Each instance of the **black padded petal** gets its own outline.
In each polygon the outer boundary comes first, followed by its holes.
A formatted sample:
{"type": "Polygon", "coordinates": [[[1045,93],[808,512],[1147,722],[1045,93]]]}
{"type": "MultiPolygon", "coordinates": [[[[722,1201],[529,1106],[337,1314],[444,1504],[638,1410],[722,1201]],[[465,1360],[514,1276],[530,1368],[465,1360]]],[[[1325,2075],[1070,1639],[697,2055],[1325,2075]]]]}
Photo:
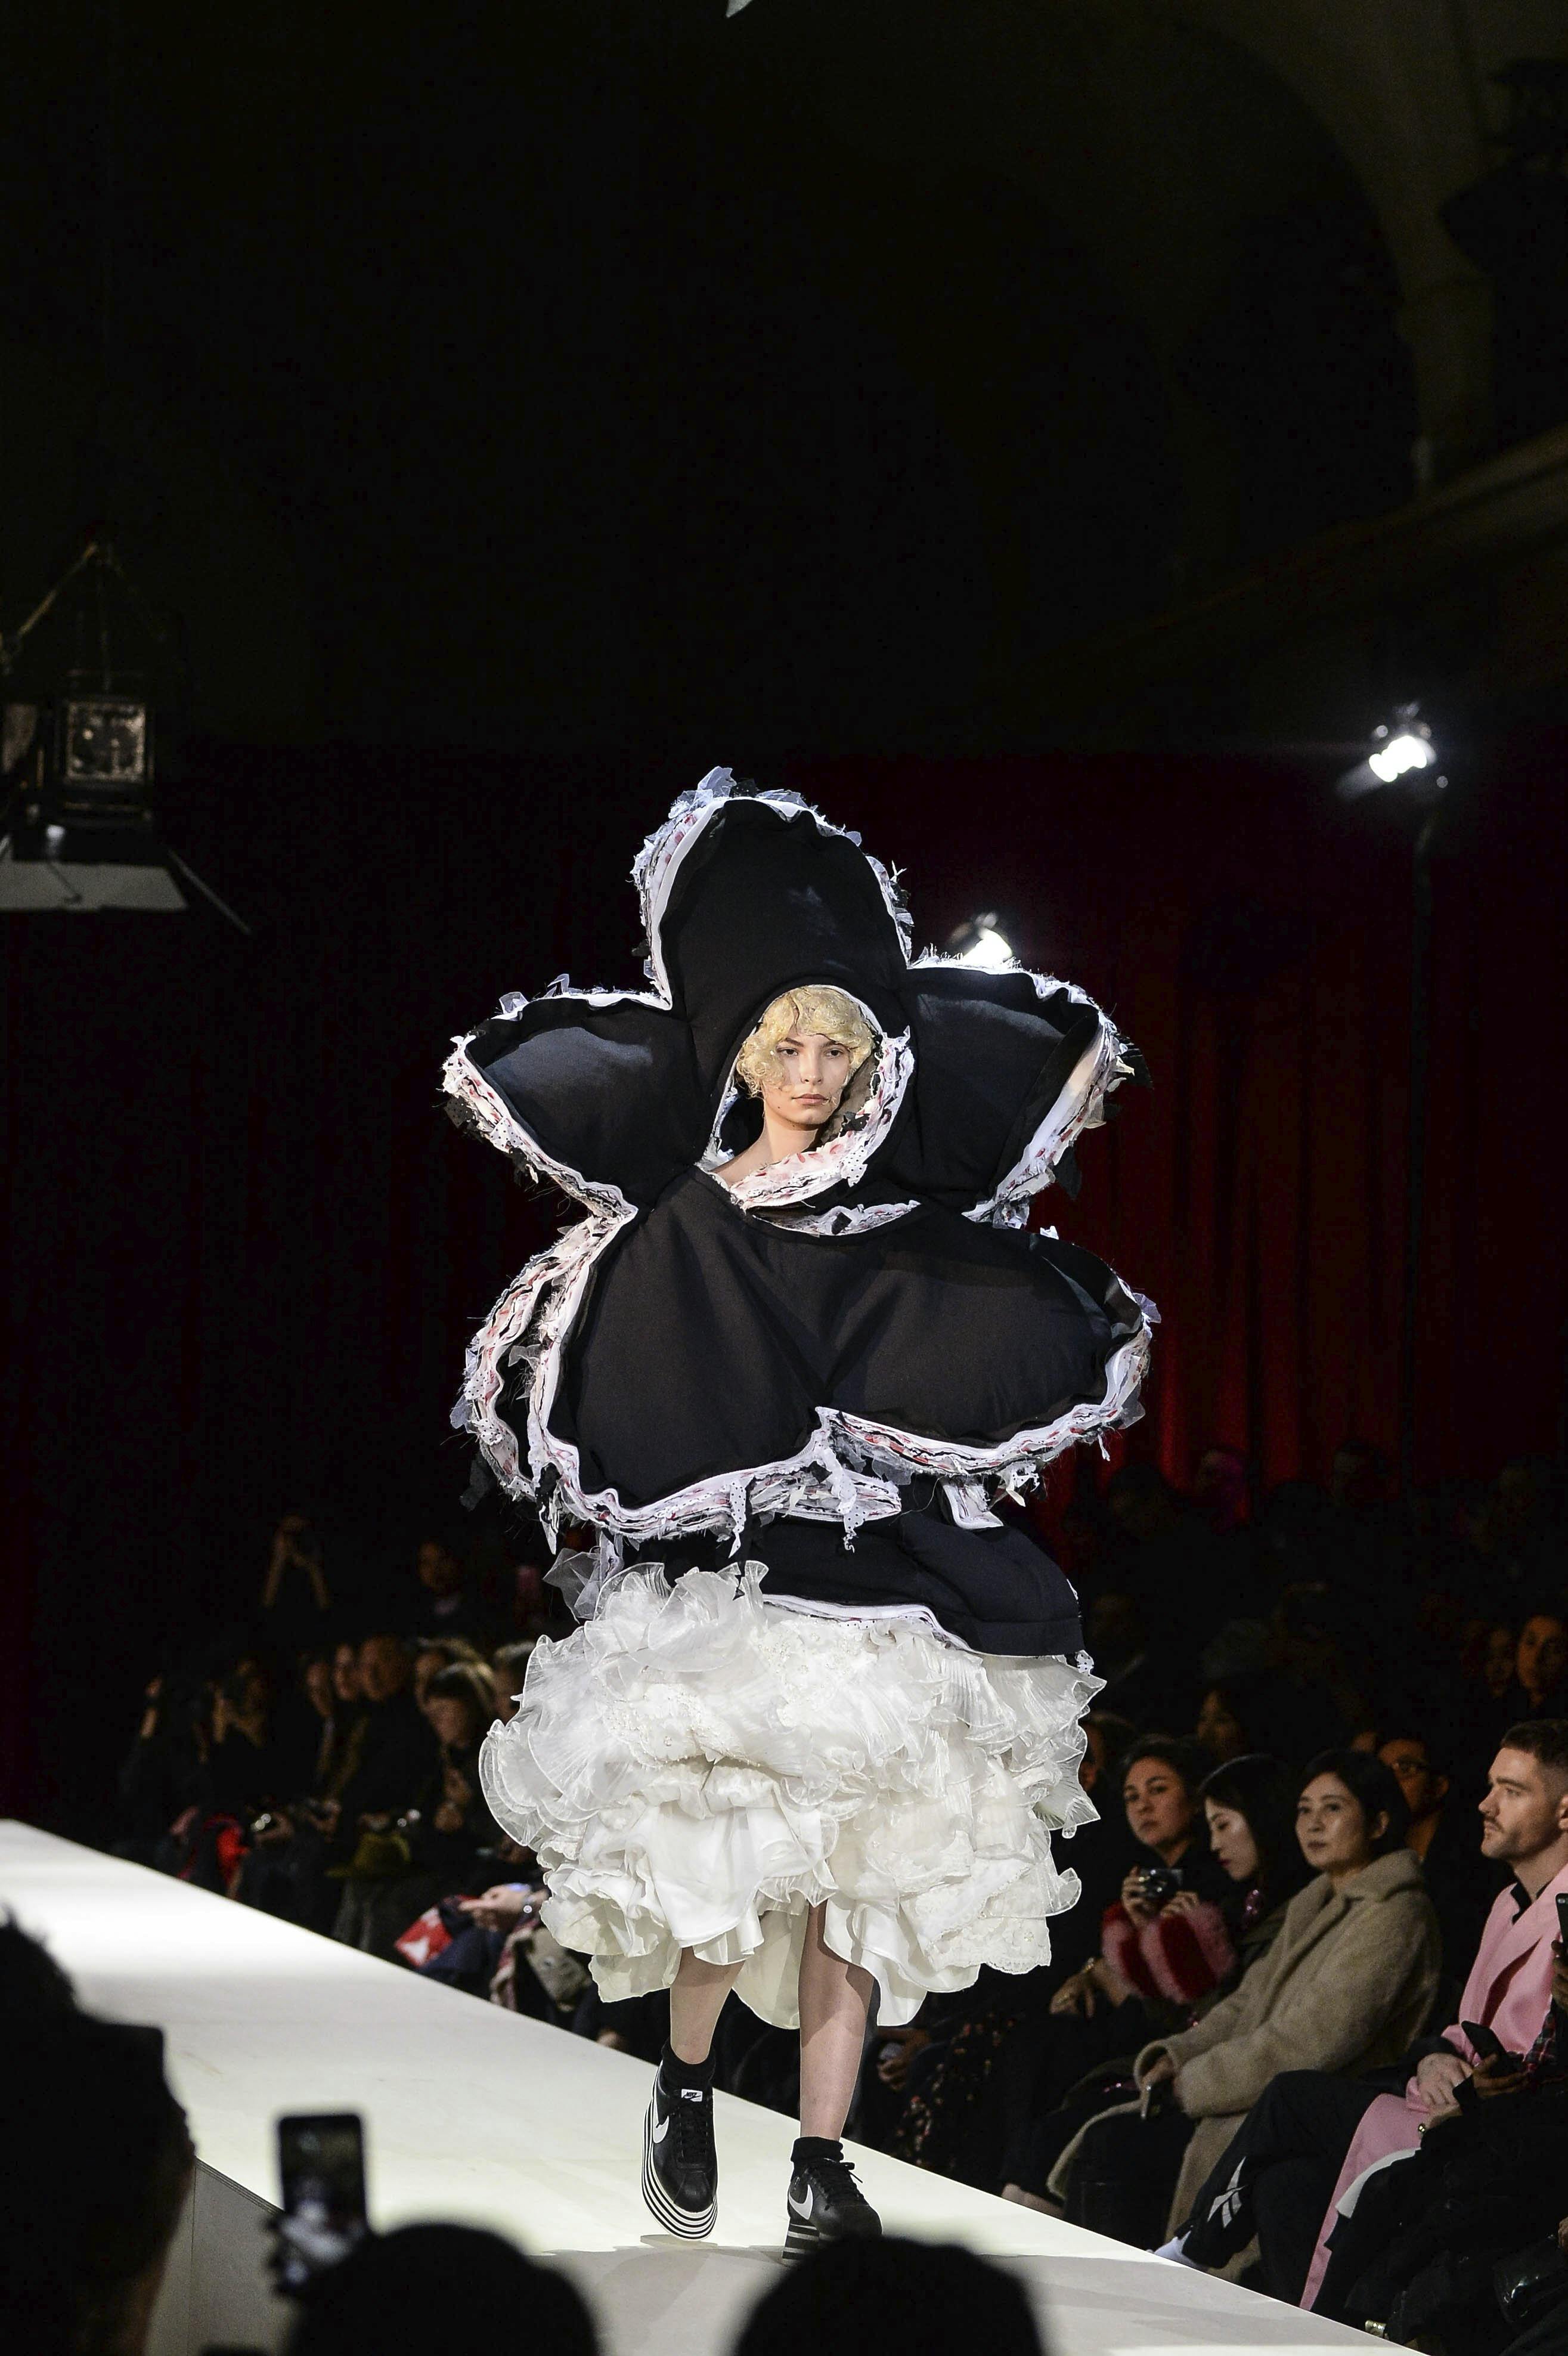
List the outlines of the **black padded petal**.
{"type": "Polygon", "coordinates": [[[467,1055],[515,1118],[552,1160],[593,1181],[615,1184],[631,1203],[641,1206],[656,1200],[676,1173],[698,1159],[707,1144],[709,1113],[688,1026],[680,1017],[635,998],[600,1007],[568,996],[532,1001],[516,1016],[496,1018],[483,1025],[469,1044],[467,1055]]]}
{"type": "Polygon", "coordinates": [[[1099,1011],[1063,989],[1041,999],[1028,974],[991,974],[957,968],[913,969],[901,992],[912,1033],[914,1069],[902,1119],[874,1167],[885,1183],[960,1209],[986,1201],[1018,1161],[1103,1025],[1099,1011]]]}

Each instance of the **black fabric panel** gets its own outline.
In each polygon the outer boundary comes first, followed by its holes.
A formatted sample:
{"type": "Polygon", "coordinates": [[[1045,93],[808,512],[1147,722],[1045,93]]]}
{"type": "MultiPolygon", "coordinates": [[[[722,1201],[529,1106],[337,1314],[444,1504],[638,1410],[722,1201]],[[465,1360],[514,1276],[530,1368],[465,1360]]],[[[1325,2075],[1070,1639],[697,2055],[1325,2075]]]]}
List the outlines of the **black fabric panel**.
{"type": "Polygon", "coordinates": [[[910,974],[902,993],[912,1033],[914,1069],[903,1117],[875,1164],[884,1180],[955,1208],[987,1198],[1019,1157],[1098,1030],[1098,1012],[1061,992],[1041,1001],[1026,977],[940,969],[910,974]]]}
{"type": "Polygon", "coordinates": [[[706,1147],[710,1119],[687,1027],[677,1015],[635,1002],[595,1009],[576,999],[549,998],[532,1002],[517,1018],[497,1018],[483,1025],[467,1049],[471,1059],[546,1151],[590,1178],[613,1183],[639,1206],[655,1202],[675,1174],[696,1161],[706,1147]]]}
{"type": "Polygon", "coordinates": [[[722,1084],[736,1049],[766,1007],[785,990],[810,981],[836,984],[868,1003],[882,1027],[902,1030],[896,991],[906,968],[899,932],[863,852],[846,839],[825,834],[808,813],[787,819],[763,804],[741,800],[723,809],[708,825],[683,862],[659,931],[665,963],[677,1004],[690,1017],[699,1068],[710,1091],[722,1084]]]}
{"type": "Polygon", "coordinates": [[[1105,1361],[1126,1328],[1103,1304],[1117,1289],[1103,1262],[1042,1237],[994,1230],[935,1208],[853,1239],[809,1237],[743,1214],[716,1180],[688,1173],[605,1253],[575,1331],[551,1424],[580,1448],[585,1489],[616,1486],[624,1505],[641,1508],[696,1481],[792,1457],[811,1440],[817,1405],[831,1406],[933,1438],[990,1446],[1104,1396],[1105,1361]]]}
{"type": "MultiPolygon", "coordinates": [[[[1021,1530],[1013,1526],[972,1531],[955,1526],[939,1504],[862,1526],[849,1544],[836,1526],[792,1518],[772,1522],[750,1534],[743,1554],[767,1564],[763,1593],[864,1610],[907,1603],[925,1606],[941,1625],[979,1652],[1015,1655],[1061,1655],[1074,1658],[1083,1644],[1076,1594],[1059,1567],[1021,1530]]],[[[662,1545],[657,1553],[672,1578],[690,1568],[723,1568],[731,1551],[728,1539],[662,1545]]]]}

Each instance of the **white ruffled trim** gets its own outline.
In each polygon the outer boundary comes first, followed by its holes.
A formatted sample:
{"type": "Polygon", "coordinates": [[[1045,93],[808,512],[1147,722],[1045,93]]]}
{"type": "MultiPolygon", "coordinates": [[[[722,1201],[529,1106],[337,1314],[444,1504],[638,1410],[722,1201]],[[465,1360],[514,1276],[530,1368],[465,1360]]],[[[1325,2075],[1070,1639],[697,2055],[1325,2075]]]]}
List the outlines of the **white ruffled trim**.
{"type": "Polygon", "coordinates": [[[713,1963],[741,1963],[740,1993],[765,2019],[795,2026],[795,1982],[807,1908],[822,1903],[828,1946],[877,1976],[885,2025],[908,2021],[927,1992],[967,1987],[983,1965],[1019,1973],[1049,1959],[1048,1918],[1077,1901],[1077,1878],[1053,1863],[1050,1834],[1094,1820],[1077,1775],[1084,1742],[1080,1719],[1100,1685],[1084,1664],[977,1655],[910,1625],[784,1611],[760,1596],[761,1563],[738,1573],[690,1572],[672,1586],[656,1568],[630,1569],[607,1589],[597,1614],[564,1642],[535,1648],[517,1718],[487,1736],[480,1778],[496,1820],[539,1855],[551,1890],[545,1920],[564,1946],[591,1954],[600,1988],[613,2000],[669,1985],[685,1946],[713,1963]]]}

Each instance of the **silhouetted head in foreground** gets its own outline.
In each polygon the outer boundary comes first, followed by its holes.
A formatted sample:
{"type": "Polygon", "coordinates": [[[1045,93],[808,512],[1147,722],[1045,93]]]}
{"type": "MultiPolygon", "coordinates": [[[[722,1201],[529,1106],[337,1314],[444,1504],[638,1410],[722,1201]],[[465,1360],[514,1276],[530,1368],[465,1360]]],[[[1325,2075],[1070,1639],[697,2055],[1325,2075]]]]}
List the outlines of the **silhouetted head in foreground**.
{"type": "Polygon", "coordinates": [[[457,2225],[426,2223],[366,2240],[347,2258],[311,2284],[288,2344],[289,2356],[366,2356],[366,2351],[444,2347],[451,2343],[456,2318],[483,2317],[507,2337],[518,2333],[551,2356],[597,2356],[597,2340],[586,2307],[572,2285],[554,2269],[534,2263],[497,2233],[457,2225]]]}
{"type": "Polygon", "coordinates": [[[44,1949],[11,1922],[0,1926],[0,2149],[5,2197],[0,2198],[0,2347],[16,2356],[140,2356],[195,2161],[184,2115],[165,2079],[161,2031],[96,2018],[77,2008],[69,1983],[44,1949]]]}
{"type": "Polygon", "coordinates": [[[788,2270],[761,2299],[739,2338],[735,2356],[909,2356],[961,2347],[985,2351],[985,2356],[1045,2356],[1044,2344],[1023,2285],[1002,2267],[959,2245],[926,2244],[886,2237],[830,2245],[788,2270]]]}

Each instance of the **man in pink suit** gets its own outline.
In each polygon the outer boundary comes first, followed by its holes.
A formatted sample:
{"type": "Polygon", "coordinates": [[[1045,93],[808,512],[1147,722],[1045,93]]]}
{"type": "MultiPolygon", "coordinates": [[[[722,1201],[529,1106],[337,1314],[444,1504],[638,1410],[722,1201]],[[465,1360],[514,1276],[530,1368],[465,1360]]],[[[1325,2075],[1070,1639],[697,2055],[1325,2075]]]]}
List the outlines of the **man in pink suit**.
{"type": "Polygon", "coordinates": [[[1403,2094],[1374,2097],[1352,2136],[1322,2225],[1300,2304],[1312,2307],[1328,2261],[1327,2238],[1369,2171],[1414,2152],[1424,2134],[1459,2111],[1459,2087],[1469,2079],[1481,2097],[1514,2091],[1523,2083],[1522,2064],[1546,2024],[1552,1996],[1553,1944],[1558,1933],[1557,1896],[1568,1894],[1568,1721],[1544,1719],[1510,1728],[1489,1771],[1488,1792],[1480,1805],[1483,1855],[1509,1868],[1515,1879],[1495,1900],[1458,2007],[1458,2020],[1422,2059],[1403,2094]],[[1465,2032],[1464,2022],[1492,2029],[1504,2050],[1504,2058],[1484,2062],[1465,2032]]]}

